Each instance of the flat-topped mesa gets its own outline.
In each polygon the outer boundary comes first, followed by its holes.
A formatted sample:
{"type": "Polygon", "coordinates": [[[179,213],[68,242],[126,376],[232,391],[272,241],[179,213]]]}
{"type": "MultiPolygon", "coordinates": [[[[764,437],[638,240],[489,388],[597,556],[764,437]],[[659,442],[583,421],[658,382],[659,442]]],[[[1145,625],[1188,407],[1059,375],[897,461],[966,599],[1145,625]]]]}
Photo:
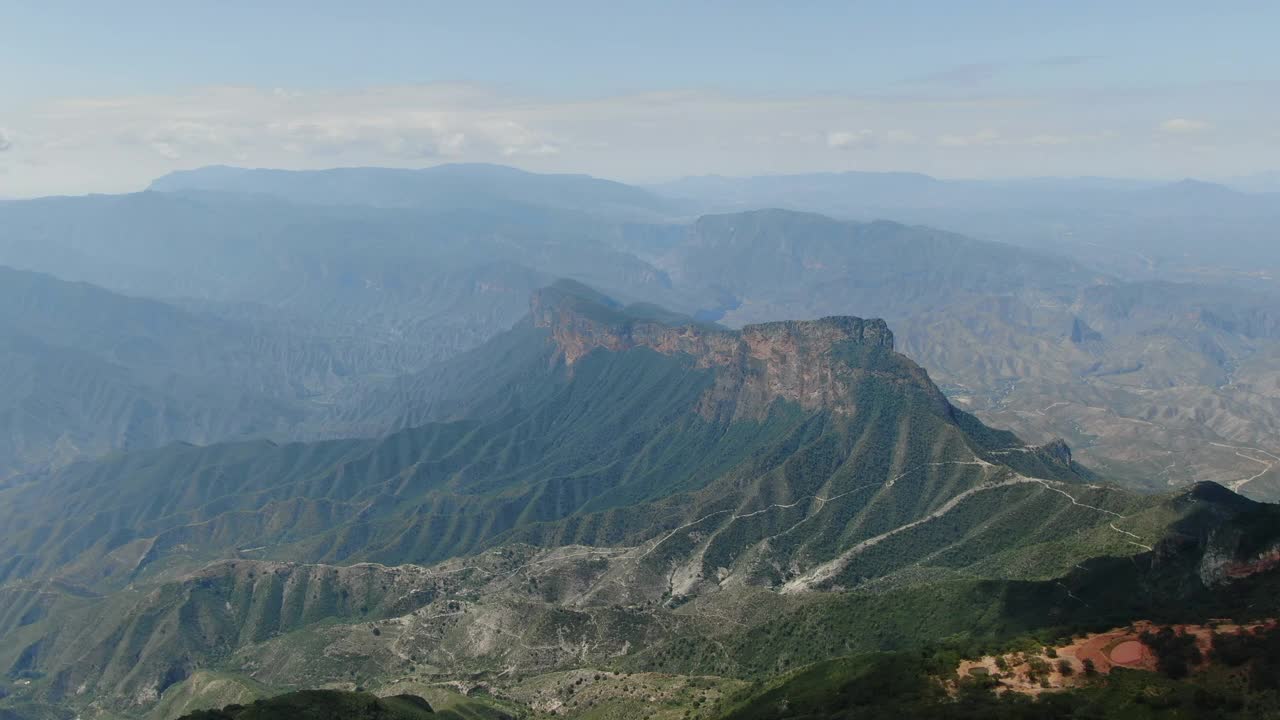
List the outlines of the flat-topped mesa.
{"type": "Polygon", "coordinates": [[[885,322],[878,319],[866,320],[845,315],[810,321],[784,321],[745,326],[740,334],[753,378],[743,386],[744,396],[753,405],[765,405],[774,398],[785,398],[810,409],[826,408],[841,411],[853,411],[852,383],[860,373],[870,369],[853,364],[847,351],[855,346],[893,354],[893,337],[885,322]]]}
{"type": "Polygon", "coordinates": [[[883,319],[866,319],[850,316],[830,316],[810,321],[782,321],[748,325],[742,327],[741,334],[749,345],[771,346],[777,343],[799,350],[809,347],[819,347],[825,351],[839,343],[849,342],[891,350],[895,349],[893,334],[883,319]]]}
{"type": "Polygon", "coordinates": [[[870,374],[925,389],[940,402],[939,408],[947,405],[922,369],[893,351],[893,336],[884,320],[840,316],[808,321],[783,321],[746,326],[738,332],[643,307],[623,308],[600,296],[587,296],[555,286],[535,293],[530,304],[534,325],[549,329],[562,359],[569,368],[596,348],[616,352],[644,347],[667,355],[682,354],[690,356],[697,367],[717,370],[714,386],[701,401],[699,410],[705,417],[761,417],[774,399],[785,399],[808,409],[828,409],[838,412],[855,411],[854,383],[870,374]]]}

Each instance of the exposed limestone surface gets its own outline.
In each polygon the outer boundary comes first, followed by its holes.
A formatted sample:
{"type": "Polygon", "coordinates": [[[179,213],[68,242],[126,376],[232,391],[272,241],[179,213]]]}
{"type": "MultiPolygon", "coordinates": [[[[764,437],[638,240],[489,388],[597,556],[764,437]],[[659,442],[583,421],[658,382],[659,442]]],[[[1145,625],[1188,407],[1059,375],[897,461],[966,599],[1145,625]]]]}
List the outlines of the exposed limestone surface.
{"type": "Polygon", "coordinates": [[[1155,548],[1154,561],[1158,564],[1174,562],[1179,555],[1195,550],[1200,556],[1197,571],[1201,582],[1208,587],[1225,585],[1280,567],[1280,545],[1273,535],[1274,520],[1267,514],[1265,505],[1254,502],[1214,482],[1202,481],[1180,494],[1174,501],[1186,515],[1155,548]]]}
{"type": "Polygon", "coordinates": [[[1239,538],[1236,533],[1221,532],[1211,535],[1199,567],[1199,574],[1202,582],[1207,586],[1227,584],[1275,569],[1280,566],[1280,546],[1270,547],[1258,552],[1239,557],[1239,538]]]}
{"type": "Polygon", "coordinates": [[[699,410],[705,417],[740,418],[762,416],[771,402],[778,399],[794,402],[806,410],[824,409],[851,414],[856,408],[855,384],[870,373],[894,382],[911,384],[935,396],[940,410],[950,406],[929,380],[925,371],[907,358],[894,352],[894,337],[884,320],[837,316],[808,321],[787,321],[748,325],[738,332],[684,318],[650,318],[637,311],[553,287],[533,294],[530,310],[536,326],[549,329],[563,361],[570,368],[593,350],[624,351],[643,347],[667,355],[687,354],[696,367],[715,370],[715,385],[702,400],[699,410]]]}

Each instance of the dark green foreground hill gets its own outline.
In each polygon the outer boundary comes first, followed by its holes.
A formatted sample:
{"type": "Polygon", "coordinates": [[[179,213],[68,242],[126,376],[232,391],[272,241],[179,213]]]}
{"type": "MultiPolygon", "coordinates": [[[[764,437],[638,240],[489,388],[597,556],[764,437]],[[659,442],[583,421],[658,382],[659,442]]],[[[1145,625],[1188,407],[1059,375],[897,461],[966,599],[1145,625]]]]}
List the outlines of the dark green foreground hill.
{"type": "Polygon", "coordinates": [[[367,693],[317,690],[297,692],[256,701],[248,705],[231,705],[219,710],[200,711],[184,716],[181,720],[423,720],[437,717],[428,702],[416,696],[407,695],[379,698],[367,693]]]}

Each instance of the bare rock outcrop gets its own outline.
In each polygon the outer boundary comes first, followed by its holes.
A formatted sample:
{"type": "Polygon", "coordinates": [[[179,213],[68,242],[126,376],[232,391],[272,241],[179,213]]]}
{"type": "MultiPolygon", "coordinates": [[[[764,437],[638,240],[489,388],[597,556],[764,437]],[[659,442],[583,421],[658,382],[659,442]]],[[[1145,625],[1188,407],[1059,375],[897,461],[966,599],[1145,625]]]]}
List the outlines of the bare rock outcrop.
{"type": "Polygon", "coordinates": [[[714,386],[701,400],[699,411],[706,417],[760,418],[775,399],[788,400],[808,410],[825,409],[840,413],[854,413],[857,402],[855,384],[870,374],[892,382],[911,384],[931,395],[941,411],[950,407],[920,366],[893,351],[894,337],[884,320],[837,316],[808,321],[788,321],[749,325],[737,331],[687,320],[651,319],[600,301],[551,288],[533,295],[530,306],[535,325],[549,330],[562,360],[569,368],[595,349],[619,352],[644,347],[667,355],[689,355],[696,367],[715,370],[714,386]]]}

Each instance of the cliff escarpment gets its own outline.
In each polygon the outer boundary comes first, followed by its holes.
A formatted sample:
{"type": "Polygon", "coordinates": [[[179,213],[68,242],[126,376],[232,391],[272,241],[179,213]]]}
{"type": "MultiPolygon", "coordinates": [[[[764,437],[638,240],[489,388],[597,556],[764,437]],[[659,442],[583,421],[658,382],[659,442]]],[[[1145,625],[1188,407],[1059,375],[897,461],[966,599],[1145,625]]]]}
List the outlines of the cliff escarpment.
{"type": "Polygon", "coordinates": [[[775,399],[792,402],[807,410],[826,410],[847,414],[855,412],[858,402],[857,386],[864,380],[875,379],[908,386],[930,395],[939,410],[945,412],[950,406],[921,367],[893,350],[893,335],[884,320],[837,316],[805,321],[787,321],[748,325],[737,331],[668,313],[652,313],[644,306],[624,307],[573,283],[561,283],[533,294],[530,310],[535,326],[549,330],[560,359],[570,368],[595,349],[616,352],[644,348],[667,355],[687,355],[695,366],[715,372],[714,385],[701,400],[699,411],[705,416],[731,419],[760,418],[775,399]]]}

